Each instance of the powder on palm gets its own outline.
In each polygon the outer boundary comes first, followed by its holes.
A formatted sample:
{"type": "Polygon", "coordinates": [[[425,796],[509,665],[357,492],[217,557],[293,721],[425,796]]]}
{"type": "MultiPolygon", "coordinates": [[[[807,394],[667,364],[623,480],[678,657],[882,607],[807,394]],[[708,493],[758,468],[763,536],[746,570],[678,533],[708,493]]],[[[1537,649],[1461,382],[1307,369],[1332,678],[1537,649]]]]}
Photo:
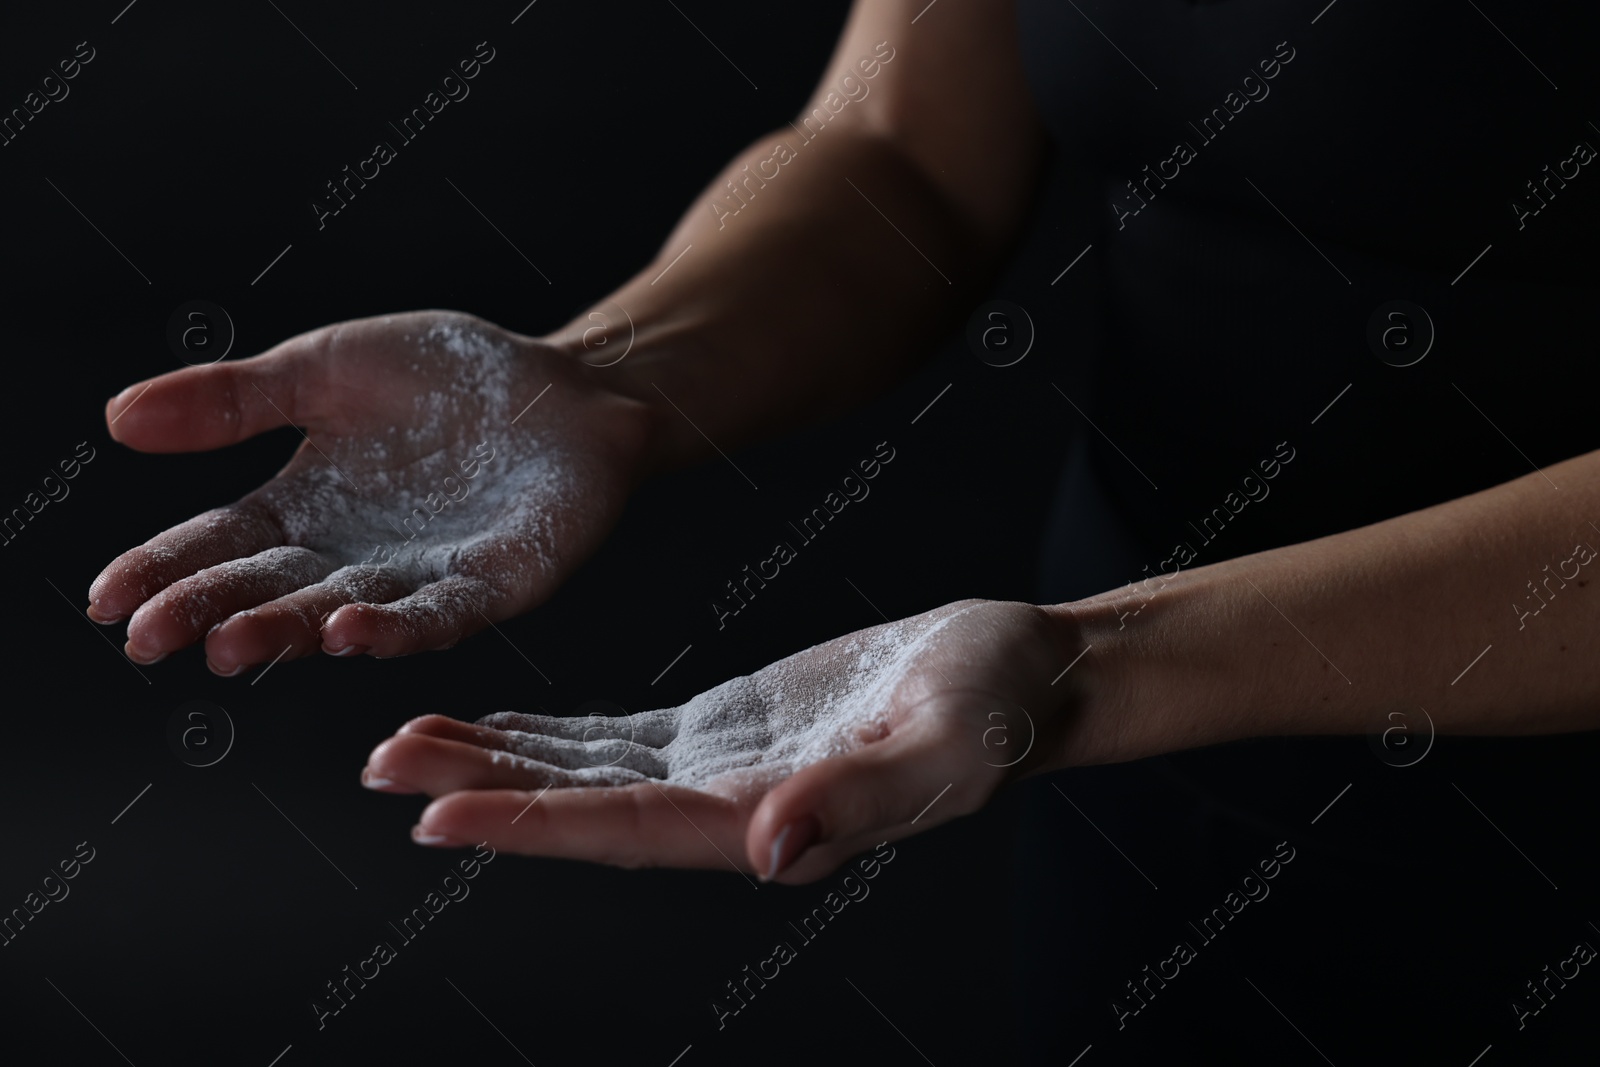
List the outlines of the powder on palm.
{"type": "Polygon", "coordinates": [[[883,625],[826,642],[703,692],[680,707],[633,716],[591,720],[500,713],[479,721],[507,733],[506,751],[493,753],[495,762],[513,765],[555,785],[621,785],[653,778],[722,795],[758,794],[803,766],[846,753],[887,734],[893,725],[897,699],[925,678],[911,668],[962,609],[956,608],[883,625]],[[584,743],[570,740],[583,723],[601,723],[609,740],[584,743]],[[616,737],[630,735],[619,758],[616,737]]]}

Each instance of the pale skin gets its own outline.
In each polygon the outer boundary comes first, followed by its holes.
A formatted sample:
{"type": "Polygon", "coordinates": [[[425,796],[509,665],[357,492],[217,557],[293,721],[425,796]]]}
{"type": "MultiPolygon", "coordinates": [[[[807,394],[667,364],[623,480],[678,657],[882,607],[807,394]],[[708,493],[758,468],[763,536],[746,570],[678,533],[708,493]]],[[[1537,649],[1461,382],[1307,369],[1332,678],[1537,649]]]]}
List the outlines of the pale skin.
{"type": "MultiPolygon", "coordinates": [[[[91,618],[128,624],[128,655],[144,664],[198,642],[217,673],[316,653],[392,656],[439,648],[539,604],[602,542],[635,485],[655,472],[707,458],[701,430],[725,450],[853,405],[890,383],[945,331],[1015,238],[1043,156],[1044,136],[1022,81],[1009,0],[943,5],[911,27],[922,2],[859,0],[807,114],[887,41],[893,52],[848,105],[732,218],[707,209],[727,181],[768,158],[785,125],[733,161],[686,213],[656,260],[574,322],[539,339],[450,312],[423,312],[315,329],[254,358],[181,371],[129,387],[106,406],[113,438],[143,452],[213,449],[290,422],[310,437],[279,476],[237,504],[175,528],[116,559],[91,586],[91,618]],[[482,473],[527,478],[504,498],[468,497],[419,540],[428,551],[400,568],[363,566],[374,545],[485,440],[515,460],[482,473]],[[500,353],[505,392],[465,389],[457,357],[419,340],[440,323],[462,327],[500,353]],[[393,428],[420,425],[417,397],[443,394],[447,415],[398,443],[393,428]],[[584,492],[564,494],[530,473],[547,453],[584,492]],[[633,348],[615,364],[610,345],[618,305],[633,322],[633,348]],[[238,573],[218,566],[274,548],[275,566],[238,573]],[[883,221],[881,207],[942,276],[883,221]]],[[[1441,733],[1510,735],[1585,730],[1600,725],[1599,606],[1579,542],[1600,545],[1600,453],[1589,453],[1476,494],[1384,522],[1055,606],[962,601],[908,621],[941,628],[883,676],[845,680],[883,694],[872,713],[838,731],[838,754],[799,765],[753,749],[740,773],[703,779],[670,742],[713,727],[673,708],[610,724],[497,715],[475,725],[431,715],[408,723],[374,750],[361,777],[373,789],[433,796],[412,836],[434,846],[486,841],[498,850],[633,865],[728,867],[790,883],[818,879],[858,851],[977,810],[1008,780],[1053,769],[1125,760],[1254,736],[1367,733],[1421,707],[1441,733]],[[1562,576],[1536,617],[1526,584],[1562,576]]],[[[822,645],[768,670],[835,672],[822,645]]],[[[772,717],[772,753],[797,727],[772,717]]]]}

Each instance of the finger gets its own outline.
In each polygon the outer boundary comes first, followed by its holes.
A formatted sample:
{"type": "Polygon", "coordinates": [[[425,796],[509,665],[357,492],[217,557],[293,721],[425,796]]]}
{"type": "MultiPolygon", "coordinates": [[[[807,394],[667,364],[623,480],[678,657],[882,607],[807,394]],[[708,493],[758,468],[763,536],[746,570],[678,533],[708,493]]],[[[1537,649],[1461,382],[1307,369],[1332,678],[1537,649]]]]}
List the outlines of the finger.
{"type": "Polygon", "coordinates": [[[284,544],[282,529],[263,508],[253,504],[237,504],[207,512],[159,534],[139,547],[123,553],[102,571],[91,585],[89,616],[97,622],[112,623],[126,618],[150,598],[181,579],[230,560],[250,556],[284,544]]]}
{"type": "Polygon", "coordinates": [[[397,735],[414,733],[502,750],[508,750],[509,738],[504,731],[488,726],[464,722],[441,715],[431,714],[408,721],[399,728],[397,735]]]}
{"type": "Polygon", "coordinates": [[[488,612],[494,596],[492,588],[482,580],[461,575],[453,575],[423,586],[409,595],[387,604],[353,604],[337,609],[323,626],[323,646],[335,655],[352,646],[362,646],[373,655],[384,658],[447,647],[489,625],[488,612]]]}
{"type": "MultiPolygon", "coordinates": [[[[322,627],[325,619],[340,607],[354,603],[387,603],[411,593],[411,585],[381,568],[355,565],[331,573],[326,580],[230,616],[207,634],[205,643],[208,663],[215,672],[229,677],[248,664],[266,662],[277,657],[296,658],[323,650],[322,627]]],[[[365,650],[353,645],[335,654],[346,655],[365,650]]]]}
{"type": "Polygon", "coordinates": [[[744,819],[734,801],[672,785],[647,782],[623,788],[553,789],[541,795],[524,791],[473,791],[453,793],[436,799],[424,812],[414,833],[421,840],[437,837],[439,844],[488,842],[497,849],[524,854],[591,861],[631,868],[659,866],[748,869],[739,850],[744,819]]]}
{"type": "Polygon", "coordinates": [[[516,731],[505,731],[462,722],[436,714],[411,721],[401,728],[401,735],[413,733],[480,746],[528,758],[557,768],[580,771],[587,768],[622,767],[648,777],[665,778],[668,772],[666,762],[657,750],[633,743],[626,738],[567,738],[516,731]]]}
{"type": "Polygon", "coordinates": [[[289,424],[314,425],[320,396],[321,371],[333,332],[326,328],[292,338],[263,354],[251,358],[182,369],[130,386],[107,402],[105,415],[112,438],[140,451],[163,453],[206,450],[230,445],[270,429],[289,424]]]}
{"type": "Polygon", "coordinates": [[[982,745],[963,730],[959,716],[930,714],[911,717],[885,738],[844,755],[807,766],[774,788],[761,802],[751,820],[744,844],[751,864],[768,879],[791,868],[810,849],[882,839],[890,829],[914,822],[921,830],[978,809],[998,785],[1002,772],[981,762],[982,745]]]}
{"type": "Polygon", "coordinates": [[[487,749],[474,744],[417,733],[406,733],[390,738],[372,751],[366,770],[370,776],[416,789],[433,796],[474,789],[539,788],[551,786],[621,785],[639,781],[644,776],[627,768],[613,767],[566,769],[506,751],[487,749]]]}
{"type": "Polygon", "coordinates": [[[660,748],[671,742],[677,734],[677,718],[670,710],[660,710],[619,716],[554,716],[506,711],[492,714],[479,719],[478,724],[497,730],[549,735],[574,740],[592,741],[606,738],[630,740],[637,744],[660,748]]]}
{"type": "Polygon", "coordinates": [[[237,612],[277,598],[323,578],[334,568],[331,563],[316,553],[303,547],[284,546],[214,566],[176,582],[137,609],[129,622],[127,652],[138,663],[149,663],[201,639],[211,627],[237,612]]]}

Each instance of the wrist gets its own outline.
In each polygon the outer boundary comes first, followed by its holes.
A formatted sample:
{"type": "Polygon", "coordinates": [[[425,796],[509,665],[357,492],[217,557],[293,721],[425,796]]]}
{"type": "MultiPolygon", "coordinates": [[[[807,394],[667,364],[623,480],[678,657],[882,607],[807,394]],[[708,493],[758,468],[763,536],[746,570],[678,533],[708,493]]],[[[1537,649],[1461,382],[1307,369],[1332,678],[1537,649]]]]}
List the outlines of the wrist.
{"type": "Polygon", "coordinates": [[[615,447],[614,460],[628,473],[634,486],[674,464],[670,458],[669,426],[661,396],[646,383],[641,395],[638,376],[623,368],[639,362],[642,354],[632,324],[614,303],[581,316],[552,333],[532,340],[567,365],[592,395],[603,412],[602,420],[608,428],[607,438],[615,447]]]}
{"type": "Polygon", "coordinates": [[[1094,598],[1044,606],[1039,609],[1051,620],[1057,664],[1048,689],[1052,719],[1061,724],[1052,741],[1044,770],[1122,762],[1153,754],[1150,723],[1138,720],[1143,707],[1132,695],[1125,654],[1121,654],[1122,636],[1115,610],[1094,598]]]}
{"type": "Polygon", "coordinates": [[[683,369],[707,366],[704,340],[687,323],[642,323],[630,316],[616,301],[607,301],[539,340],[559,352],[593,388],[619,401],[628,411],[628,417],[641,439],[638,460],[640,478],[687,465],[704,457],[706,438],[679,405],[692,404],[695,392],[694,379],[686,379],[683,369]]]}
{"type": "Polygon", "coordinates": [[[1054,765],[1060,767],[1125,761],[1256,736],[1257,726],[1248,710],[1254,706],[1251,681],[1240,675],[1226,642],[1216,640],[1211,628],[1200,621],[1208,612],[1209,583],[1204,576],[1186,573],[1043,608],[1066,636],[1063,665],[1082,655],[1051,689],[1060,691],[1061,711],[1071,725],[1062,738],[1054,765]]]}

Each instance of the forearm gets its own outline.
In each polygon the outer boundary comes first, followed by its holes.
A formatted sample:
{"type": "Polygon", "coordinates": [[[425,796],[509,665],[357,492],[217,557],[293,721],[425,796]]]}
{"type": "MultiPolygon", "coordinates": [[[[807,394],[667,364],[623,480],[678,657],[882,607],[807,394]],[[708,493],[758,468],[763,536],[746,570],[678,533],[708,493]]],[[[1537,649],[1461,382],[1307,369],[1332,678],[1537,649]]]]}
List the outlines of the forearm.
{"type": "Polygon", "coordinates": [[[723,449],[844,411],[891,382],[953,325],[1008,249],[1025,217],[1043,157],[1045,135],[1023,77],[1012,0],[973,0],[910,30],[926,0],[857,0],[828,68],[800,116],[759,139],[723,169],[689,207],[655,259],[619,289],[546,339],[595,367],[596,380],[642,402],[651,424],[651,468],[675,466],[713,453],[707,438],[723,449]],[[598,367],[615,359],[632,332],[632,348],[619,364],[598,367]]]}
{"type": "Polygon", "coordinates": [[[1600,626],[1600,595],[1589,590],[1600,524],[1600,453],[1590,453],[1472,496],[1340,534],[1137,583],[1048,611],[1073,620],[1091,647],[1085,658],[1108,740],[1087,744],[1083,730],[1068,738],[1062,761],[1124,759],[1241,738],[1293,734],[1359,734],[1383,727],[1388,713],[1425,711],[1439,733],[1534,734],[1600,727],[1600,660],[1594,655],[1600,626]]]}
{"type": "MultiPolygon", "coordinates": [[[[757,174],[777,143],[798,143],[793,130],[773,133],[733,160],[690,207],[656,259],[597,307],[624,309],[633,331],[632,349],[621,363],[595,371],[610,386],[659,411],[653,451],[662,467],[699,459],[711,450],[701,432],[725,450],[763,434],[845,410],[893,380],[950,325],[950,317],[994,258],[912,163],[882,139],[829,129],[764,182],[757,174]],[[726,187],[739,178],[745,207],[726,187]]],[[[626,341],[609,336],[604,351],[584,346],[585,333],[598,322],[585,313],[547,339],[583,358],[602,363],[626,341]]]]}

